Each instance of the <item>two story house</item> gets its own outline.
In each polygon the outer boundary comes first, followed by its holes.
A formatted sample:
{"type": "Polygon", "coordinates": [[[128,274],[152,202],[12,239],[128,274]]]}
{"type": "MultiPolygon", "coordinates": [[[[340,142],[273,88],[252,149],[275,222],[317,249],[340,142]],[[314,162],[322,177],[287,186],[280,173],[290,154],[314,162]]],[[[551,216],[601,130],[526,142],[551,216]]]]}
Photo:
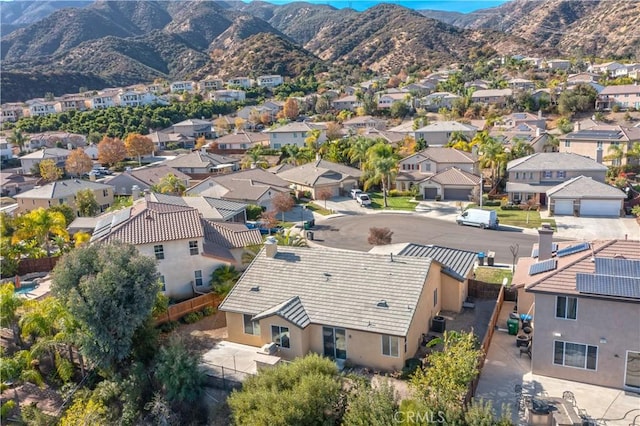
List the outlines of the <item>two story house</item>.
{"type": "Polygon", "coordinates": [[[416,107],[420,107],[424,108],[429,111],[437,111],[441,108],[451,109],[454,101],[461,98],[460,96],[446,92],[435,92],[421,98],[416,101],[416,107]]]}
{"type": "Polygon", "coordinates": [[[18,204],[18,212],[23,213],[42,208],[46,209],[53,206],[65,204],[72,208],[75,214],[79,215],[78,209],[76,203],[76,195],[79,191],[88,189],[92,191],[102,213],[111,206],[114,200],[113,187],[105,184],[86,180],[72,179],[68,179],[49,183],[15,195],[15,198],[18,204]]]}
{"type": "Polygon", "coordinates": [[[350,251],[339,251],[322,248],[278,247],[275,240],[268,239],[264,247],[220,306],[220,311],[225,312],[229,341],[257,347],[273,343],[277,346],[277,356],[290,360],[312,352],[324,355],[342,364],[348,361],[353,364],[385,371],[402,370],[406,360],[414,356],[418,349],[423,335],[428,332],[432,318],[441,311],[441,265],[430,258],[385,255],[350,251]]]}
{"type": "Polygon", "coordinates": [[[386,124],[385,120],[384,120],[367,115],[365,116],[360,116],[352,118],[343,122],[343,127],[349,130],[353,133],[356,133],[360,130],[367,130],[371,129],[386,130],[386,124]]]}
{"type": "Polygon", "coordinates": [[[209,98],[214,101],[223,102],[227,102],[242,101],[246,98],[246,94],[244,90],[227,89],[222,90],[215,90],[209,93],[209,98]]]}
{"type": "Polygon", "coordinates": [[[78,95],[65,95],[56,100],[54,106],[56,112],[79,111],[83,111],[87,109],[85,102],[86,98],[82,96],[78,95]]]}
{"type": "Polygon", "coordinates": [[[257,77],[256,82],[258,86],[267,87],[271,88],[276,87],[284,83],[283,77],[280,75],[262,75],[257,77]]]}
{"type": "Polygon", "coordinates": [[[355,95],[348,95],[343,97],[332,100],[331,103],[332,107],[336,110],[344,110],[355,111],[360,105],[361,107],[361,103],[355,95]]]}
{"type": "Polygon", "coordinates": [[[252,82],[250,78],[248,77],[233,77],[235,78],[231,78],[226,82],[230,85],[234,86],[238,86],[242,88],[251,88],[252,86],[252,82]]]}
{"type": "Polygon", "coordinates": [[[27,174],[31,174],[34,167],[38,166],[40,162],[46,159],[50,159],[54,161],[58,167],[63,167],[67,159],[71,153],[71,151],[63,148],[44,148],[44,149],[33,152],[20,157],[21,167],[22,173],[27,174]]]}
{"type": "Polygon", "coordinates": [[[201,91],[206,91],[219,90],[224,88],[224,82],[222,79],[209,76],[199,82],[199,87],[201,91]]]}
{"type": "Polygon", "coordinates": [[[510,202],[517,204],[533,199],[535,203],[541,206],[547,206],[547,191],[568,180],[580,176],[590,177],[596,181],[604,183],[607,167],[588,157],[571,153],[554,153],[540,152],[524,157],[509,161],[506,168],[508,181],[506,186],[506,190],[510,202]]]}
{"type": "Polygon", "coordinates": [[[118,92],[114,90],[110,90],[108,91],[103,91],[96,94],[92,95],[87,99],[85,100],[85,104],[88,109],[105,109],[111,107],[117,106],[116,99],[117,94],[118,96],[118,92]]]}
{"type": "Polygon", "coordinates": [[[518,312],[533,315],[532,373],[562,379],[609,387],[634,392],[640,392],[640,342],[638,327],[638,314],[640,307],[640,241],[627,240],[557,243],[552,242],[552,230],[548,229],[541,235],[540,242],[530,257],[519,258],[512,282],[518,290],[518,312]]]}
{"type": "Polygon", "coordinates": [[[17,103],[7,103],[2,105],[0,108],[1,113],[0,116],[0,123],[7,122],[15,122],[24,116],[24,108],[23,104],[17,103]]]}
{"type": "Polygon", "coordinates": [[[270,149],[279,149],[286,145],[295,145],[299,147],[305,147],[305,139],[310,136],[312,130],[320,130],[320,136],[316,142],[318,146],[326,141],[326,127],[322,124],[302,122],[292,122],[282,126],[270,129],[265,132],[269,134],[270,149]]]}
{"type": "Polygon", "coordinates": [[[175,81],[170,84],[170,92],[172,93],[187,92],[191,92],[195,89],[196,85],[196,83],[192,81],[175,81]]]}
{"type": "Polygon", "coordinates": [[[437,121],[415,130],[413,135],[416,141],[422,139],[430,146],[444,146],[449,142],[451,137],[454,132],[458,132],[465,136],[470,140],[476,135],[478,129],[474,126],[454,121],[437,121]]]}
{"type": "Polygon", "coordinates": [[[56,101],[51,101],[39,100],[31,100],[26,102],[27,106],[25,115],[32,117],[45,116],[56,113],[56,107],[55,109],[56,101]]]}
{"type": "Polygon", "coordinates": [[[633,108],[640,109],[640,86],[636,85],[619,85],[617,86],[607,86],[600,92],[596,100],[595,107],[598,110],[610,110],[615,106],[625,109],[633,108]]]}
{"type": "Polygon", "coordinates": [[[636,143],[640,143],[640,128],[636,127],[625,127],[617,125],[603,125],[599,124],[588,129],[580,129],[559,137],[560,141],[559,148],[559,152],[570,152],[591,157],[597,161],[615,166],[626,165],[632,161],[637,163],[638,159],[631,159],[627,158],[626,153],[631,150],[632,146],[636,143]],[[615,158],[609,157],[615,153],[614,147],[619,148],[622,154],[622,158],[615,158]]]}
{"type": "Polygon", "coordinates": [[[482,103],[490,105],[494,105],[502,107],[506,106],[508,99],[513,96],[513,89],[487,89],[485,90],[478,90],[472,93],[471,98],[472,102],[482,103]]]}

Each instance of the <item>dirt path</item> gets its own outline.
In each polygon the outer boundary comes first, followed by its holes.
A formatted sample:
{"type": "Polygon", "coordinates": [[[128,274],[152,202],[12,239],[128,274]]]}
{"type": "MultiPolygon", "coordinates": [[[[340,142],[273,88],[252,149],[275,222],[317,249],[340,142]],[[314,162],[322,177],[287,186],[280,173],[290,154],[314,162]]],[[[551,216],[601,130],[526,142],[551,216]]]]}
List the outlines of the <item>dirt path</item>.
{"type": "Polygon", "coordinates": [[[188,348],[199,353],[203,353],[212,348],[215,343],[221,341],[227,337],[226,319],[225,314],[221,312],[217,312],[216,314],[206,317],[195,323],[191,324],[182,324],[168,335],[176,335],[182,338],[186,343],[188,348]]]}

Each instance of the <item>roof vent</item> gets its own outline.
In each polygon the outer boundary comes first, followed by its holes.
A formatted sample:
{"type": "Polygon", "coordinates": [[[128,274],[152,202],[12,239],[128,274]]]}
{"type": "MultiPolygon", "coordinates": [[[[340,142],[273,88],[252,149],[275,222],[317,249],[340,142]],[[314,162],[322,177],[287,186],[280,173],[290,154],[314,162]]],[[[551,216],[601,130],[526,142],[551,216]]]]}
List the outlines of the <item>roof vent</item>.
{"type": "Polygon", "coordinates": [[[147,220],[153,220],[153,217],[149,214],[144,218],[147,220]]]}
{"type": "Polygon", "coordinates": [[[250,291],[254,292],[258,292],[260,291],[260,287],[258,286],[253,286],[255,287],[251,287],[250,291]]]}
{"type": "Polygon", "coordinates": [[[325,276],[326,280],[326,281],[330,281],[329,280],[332,275],[330,273],[326,272],[322,274],[325,276]]]}
{"type": "Polygon", "coordinates": [[[389,307],[386,301],[387,300],[382,300],[378,302],[377,302],[376,306],[382,308],[387,308],[389,307]]]}
{"type": "Polygon", "coordinates": [[[394,262],[393,253],[390,253],[390,261],[393,262],[394,262]]]}
{"type": "Polygon", "coordinates": [[[613,258],[622,259],[626,259],[625,256],[619,253],[615,253],[617,254],[614,254],[613,258]]]}

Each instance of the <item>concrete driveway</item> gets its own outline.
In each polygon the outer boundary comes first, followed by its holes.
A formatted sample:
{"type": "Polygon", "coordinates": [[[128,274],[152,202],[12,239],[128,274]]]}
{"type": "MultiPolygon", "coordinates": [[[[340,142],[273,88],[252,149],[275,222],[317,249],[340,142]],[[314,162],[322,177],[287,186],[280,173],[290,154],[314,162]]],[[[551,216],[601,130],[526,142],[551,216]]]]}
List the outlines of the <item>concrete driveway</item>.
{"type": "Polygon", "coordinates": [[[612,218],[590,217],[558,216],[553,216],[557,226],[556,236],[561,237],[589,241],[599,239],[626,239],[625,238],[636,240],[640,239],[640,227],[635,218],[612,218]]]}

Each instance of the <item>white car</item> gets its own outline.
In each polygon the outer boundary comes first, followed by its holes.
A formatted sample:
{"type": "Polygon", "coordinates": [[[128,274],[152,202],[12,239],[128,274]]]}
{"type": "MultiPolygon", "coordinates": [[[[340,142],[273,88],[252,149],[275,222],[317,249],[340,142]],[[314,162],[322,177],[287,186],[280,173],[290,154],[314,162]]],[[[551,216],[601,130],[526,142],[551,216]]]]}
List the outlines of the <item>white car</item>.
{"type": "Polygon", "coordinates": [[[360,189],[355,188],[350,191],[350,195],[352,199],[357,199],[358,194],[360,194],[364,192],[360,189]]]}
{"type": "Polygon", "coordinates": [[[361,192],[356,195],[356,201],[363,207],[370,206],[371,204],[371,199],[367,193],[361,192]]]}

